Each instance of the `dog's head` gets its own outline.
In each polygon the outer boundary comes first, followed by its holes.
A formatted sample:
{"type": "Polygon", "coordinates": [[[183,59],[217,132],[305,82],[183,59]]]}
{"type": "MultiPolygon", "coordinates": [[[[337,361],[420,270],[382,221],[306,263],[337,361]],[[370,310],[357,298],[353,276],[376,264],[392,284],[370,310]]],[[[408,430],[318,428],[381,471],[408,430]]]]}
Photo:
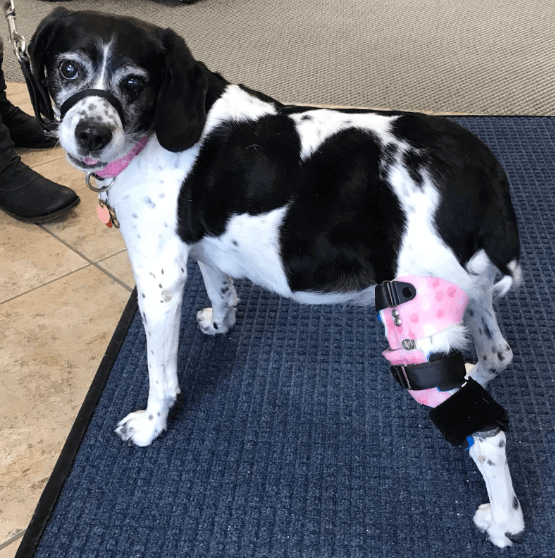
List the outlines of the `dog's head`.
{"type": "Polygon", "coordinates": [[[73,165],[84,170],[98,170],[124,155],[145,134],[154,130],[162,147],[175,152],[186,150],[199,140],[206,119],[205,102],[209,72],[203,64],[195,61],[185,43],[174,31],[157,27],[134,18],[116,16],[92,11],[72,12],[59,7],[43,20],[32,38],[29,48],[32,70],[40,88],[46,88],[53,101],[55,113],[62,118],[58,131],[60,141],[73,165]]]}

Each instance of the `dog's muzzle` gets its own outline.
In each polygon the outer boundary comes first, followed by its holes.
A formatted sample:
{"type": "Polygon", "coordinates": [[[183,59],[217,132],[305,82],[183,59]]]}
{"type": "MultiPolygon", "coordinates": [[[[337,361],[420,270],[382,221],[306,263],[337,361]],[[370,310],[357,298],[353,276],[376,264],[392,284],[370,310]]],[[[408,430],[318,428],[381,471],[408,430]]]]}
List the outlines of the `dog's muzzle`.
{"type": "Polygon", "coordinates": [[[78,102],[87,97],[100,97],[106,99],[116,110],[119,114],[122,126],[125,124],[125,118],[122,105],[118,99],[108,91],[96,89],[86,89],[75,94],[70,97],[64,102],[60,108],[60,117],[62,120],[69,110],[78,102]]]}

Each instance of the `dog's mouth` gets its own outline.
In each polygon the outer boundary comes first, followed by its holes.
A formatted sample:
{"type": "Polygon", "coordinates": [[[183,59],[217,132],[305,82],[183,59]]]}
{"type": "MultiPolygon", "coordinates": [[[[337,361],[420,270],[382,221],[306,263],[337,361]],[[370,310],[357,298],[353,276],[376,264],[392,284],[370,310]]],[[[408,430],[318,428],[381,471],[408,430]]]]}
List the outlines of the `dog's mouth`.
{"type": "Polygon", "coordinates": [[[72,163],[84,170],[99,170],[107,166],[108,163],[89,157],[83,157],[79,158],[72,155],[73,154],[68,153],[68,157],[72,163]]]}

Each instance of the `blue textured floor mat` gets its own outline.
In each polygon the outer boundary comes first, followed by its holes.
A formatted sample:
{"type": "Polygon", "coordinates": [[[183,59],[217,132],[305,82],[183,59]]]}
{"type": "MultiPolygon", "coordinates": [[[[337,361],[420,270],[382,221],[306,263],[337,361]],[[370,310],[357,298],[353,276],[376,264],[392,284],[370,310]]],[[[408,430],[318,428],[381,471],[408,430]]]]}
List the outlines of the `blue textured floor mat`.
{"type": "MultiPolygon", "coordinates": [[[[246,282],[237,282],[241,301],[236,328],[223,337],[206,337],[197,330],[195,312],[209,304],[196,264],[190,265],[181,328],[179,375],[184,400],[167,433],[147,448],[127,447],[113,432],[116,423],[129,412],[145,405],[148,386],[145,336],[139,316],[135,314],[104,387],[100,372],[87,405],[93,409],[97,393],[101,393],[68,476],[55,472],[17,556],[56,557],[143,557],[302,558],[499,556],[552,557],[555,551],[555,349],[555,229],[555,118],[472,117],[455,119],[483,139],[497,154],[508,174],[521,234],[524,284],[497,304],[500,326],[515,353],[514,362],[490,388],[496,399],[508,409],[511,420],[507,451],[515,489],[523,507],[527,528],[523,542],[503,552],[492,546],[472,524],[472,515],[488,498],[481,475],[465,451],[448,446],[423,411],[393,380],[380,353],[385,341],[371,308],[302,306],[269,294],[246,282]]],[[[72,433],[74,449],[88,420],[85,413],[72,433]]],[[[73,455],[70,451],[61,457],[68,469],[73,455]]]]}

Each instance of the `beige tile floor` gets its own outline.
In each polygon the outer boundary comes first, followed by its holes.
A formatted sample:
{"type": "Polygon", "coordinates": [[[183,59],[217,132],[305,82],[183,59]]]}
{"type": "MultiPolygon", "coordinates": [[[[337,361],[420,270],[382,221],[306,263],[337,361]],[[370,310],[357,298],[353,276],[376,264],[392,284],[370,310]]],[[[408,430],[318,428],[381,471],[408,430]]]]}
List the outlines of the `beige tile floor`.
{"type": "MultiPolygon", "coordinates": [[[[82,202],[67,218],[42,226],[23,224],[0,212],[0,558],[13,558],[22,539],[17,536],[26,528],[132,290],[134,282],[123,241],[119,232],[102,225],[96,215],[96,195],[86,187],[83,173],[74,170],[66,161],[61,147],[47,150],[18,150],[25,163],[48,178],[76,190],[82,202]],[[2,548],[11,538],[16,540],[2,548]]],[[[12,102],[32,114],[32,110],[24,84],[8,84],[8,96],[12,102]]]]}

